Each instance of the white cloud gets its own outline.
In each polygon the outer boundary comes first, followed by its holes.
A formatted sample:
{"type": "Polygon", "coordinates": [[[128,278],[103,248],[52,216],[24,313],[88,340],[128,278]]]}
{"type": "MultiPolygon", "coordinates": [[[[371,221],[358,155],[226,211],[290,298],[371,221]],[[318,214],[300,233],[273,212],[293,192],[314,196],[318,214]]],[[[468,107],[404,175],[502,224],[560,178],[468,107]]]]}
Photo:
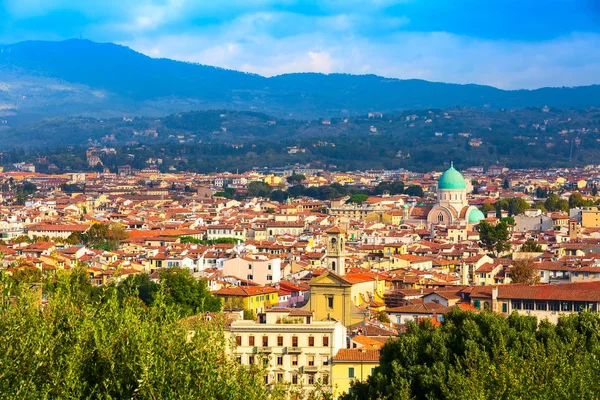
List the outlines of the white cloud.
{"type": "Polygon", "coordinates": [[[600,67],[600,55],[595,49],[600,48],[600,35],[590,34],[578,34],[538,43],[532,43],[476,39],[442,32],[425,33],[413,32],[401,32],[385,38],[366,38],[353,35],[332,35],[326,32],[318,32],[278,38],[262,34],[250,35],[247,26],[232,30],[224,30],[218,33],[160,37],[155,40],[141,40],[124,43],[135,49],[150,55],[156,54],[155,49],[160,49],[160,56],[247,71],[269,76],[292,72],[342,72],[362,74],[371,73],[404,79],[415,78],[446,82],[486,84],[503,88],[535,88],[545,86],[571,86],[598,83],[600,67]]]}

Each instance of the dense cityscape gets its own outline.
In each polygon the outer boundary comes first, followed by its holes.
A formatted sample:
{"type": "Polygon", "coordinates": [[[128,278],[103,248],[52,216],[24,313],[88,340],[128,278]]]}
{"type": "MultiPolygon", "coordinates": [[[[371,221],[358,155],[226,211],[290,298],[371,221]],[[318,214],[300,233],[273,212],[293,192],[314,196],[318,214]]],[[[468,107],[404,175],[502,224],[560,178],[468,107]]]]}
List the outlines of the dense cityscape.
{"type": "Polygon", "coordinates": [[[584,168],[513,170],[503,166],[472,167],[460,172],[451,164],[444,172],[414,173],[406,170],[338,172],[296,165],[267,172],[197,174],[161,173],[156,169],[136,170],[125,164],[115,172],[50,175],[34,172],[34,165],[17,165],[19,171],[2,172],[2,262],[4,273],[42,295],[43,308],[50,290],[45,285],[63,275],[82,270],[92,288],[137,286],[140,298],[148,305],[153,301],[150,287],[181,274],[192,285],[200,285],[202,300],[171,292],[187,309],[187,315],[218,315],[226,320],[223,335],[236,345],[229,350],[241,365],[252,365],[265,356],[264,381],[268,388],[286,383],[305,392],[324,391],[336,398],[349,391],[352,382],[365,381],[379,366],[381,349],[388,340],[403,334],[412,323],[438,326],[456,310],[474,313],[488,311],[507,316],[514,312],[556,324],[561,316],[599,310],[600,272],[599,167],[591,165],[584,168]]]}

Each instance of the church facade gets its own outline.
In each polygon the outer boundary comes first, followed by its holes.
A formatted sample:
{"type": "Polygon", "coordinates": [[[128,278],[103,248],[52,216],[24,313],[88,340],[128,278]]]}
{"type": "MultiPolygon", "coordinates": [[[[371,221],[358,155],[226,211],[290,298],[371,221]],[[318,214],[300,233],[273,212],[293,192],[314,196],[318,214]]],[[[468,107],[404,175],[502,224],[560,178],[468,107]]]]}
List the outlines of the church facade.
{"type": "Polygon", "coordinates": [[[427,215],[427,223],[429,227],[437,225],[447,226],[452,225],[472,226],[477,224],[486,217],[476,206],[469,206],[467,198],[467,185],[465,180],[461,173],[454,168],[452,164],[450,168],[442,174],[438,182],[437,191],[437,199],[436,203],[427,215]]]}

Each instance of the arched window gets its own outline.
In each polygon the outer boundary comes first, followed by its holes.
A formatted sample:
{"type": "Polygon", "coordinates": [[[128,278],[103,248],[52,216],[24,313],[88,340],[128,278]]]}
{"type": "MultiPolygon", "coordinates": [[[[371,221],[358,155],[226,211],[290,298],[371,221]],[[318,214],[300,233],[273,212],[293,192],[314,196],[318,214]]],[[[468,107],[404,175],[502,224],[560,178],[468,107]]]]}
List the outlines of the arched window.
{"type": "Polygon", "coordinates": [[[331,267],[333,268],[330,268],[334,271],[336,271],[336,262],[334,261],[331,262],[331,267]]]}
{"type": "Polygon", "coordinates": [[[438,221],[439,222],[443,222],[443,214],[440,212],[437,217],[438,221]]]}

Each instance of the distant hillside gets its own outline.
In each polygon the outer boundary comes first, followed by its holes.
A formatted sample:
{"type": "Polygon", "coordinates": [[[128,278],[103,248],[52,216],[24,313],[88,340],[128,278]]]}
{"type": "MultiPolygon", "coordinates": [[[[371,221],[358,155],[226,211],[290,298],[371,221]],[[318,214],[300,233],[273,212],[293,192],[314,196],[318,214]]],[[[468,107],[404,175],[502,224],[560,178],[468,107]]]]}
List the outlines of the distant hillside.
{"type": "Polygon", "coordinates": [[[352,115],[375,111],[383,112],[406,109],[440,108],[456,106],[502,108],[517,108],[546,105],[563,108],[581,108],[600,105],[600,86],[507,91],[480,85],[461,85],[412,80],[389,79],[373,75],[321,74],[309,73],[287,74],[271,78],[202,65],[148,57],[125,47],[113,44],[100,44],[85,40],[69,40],[61,42],[24,42],[0,47],[0,115],[10,119],[38,116],[77,114],[100,116],[116,116],[127,114],[157,116],[186,110],[211,108],[260,111],[279,116],[309,118],[352,115]]]}

